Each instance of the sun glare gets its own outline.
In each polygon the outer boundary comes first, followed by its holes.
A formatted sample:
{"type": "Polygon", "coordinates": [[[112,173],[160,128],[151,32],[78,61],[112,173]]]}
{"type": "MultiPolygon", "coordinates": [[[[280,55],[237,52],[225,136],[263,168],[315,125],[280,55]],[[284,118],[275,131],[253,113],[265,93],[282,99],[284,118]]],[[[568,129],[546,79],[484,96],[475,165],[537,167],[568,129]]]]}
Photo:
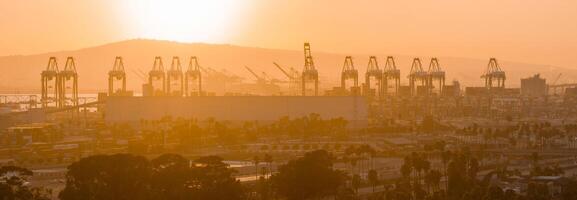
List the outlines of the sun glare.
{"type": "Polygon", "coordinates": [[[126,4],[128,12],[137,25],[137,34],[139,37],[155,39],[170,40],[184,42],[225,42],[234,30],[234,26],[238,21],[239,15],[244,1],[232,0],[145,0],[143,1],[136,1],[126,4]]]}

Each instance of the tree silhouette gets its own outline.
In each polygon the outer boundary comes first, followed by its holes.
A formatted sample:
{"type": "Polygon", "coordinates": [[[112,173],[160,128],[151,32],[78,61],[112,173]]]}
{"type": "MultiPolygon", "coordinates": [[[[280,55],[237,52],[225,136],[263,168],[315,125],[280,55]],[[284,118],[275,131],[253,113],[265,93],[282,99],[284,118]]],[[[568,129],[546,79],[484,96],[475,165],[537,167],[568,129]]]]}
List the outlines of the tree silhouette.
{"type": "Polygon", "coordinates": [[[222,162],[222,158],[214,156],[202,157],[194,161],[193,166],[188,159],[176,154],[165,154],[150,161],[143,157],[126,154],[117,154],[115,155],[101,155],[88,157],[70,165],[65,189],[59,195],[62,200],[75,199],[109,199],[113,200],[136,199],[211,199],[219,200],[236,199],[244,199],[244,191],[238,180],[233,176],[234,170],[229,169],[227,164],[222,162]]]}
{"type": "Polygon", "coordinates": [[[309,152],[304,155],[304,157],[294,160],[289,161],[287,164],[280,166],[277,174],[273,175],[272,179],[276,192],[280,195],[290,200],[317,199],[336,195],[339,187],[343,186],[345,178],[345,176],[343,172],[331,169],[333,160],[330,154],[324,150],[316,150],[318,151],[309,152]]]}
{"type": "Polygon", "coordinates": [[[66,188],[59,194],[60,198],[64,200],[99,199],[115,199],[119,200],[142,199],[147,198],[149,182],[152,170],[148,161],[144,157],[125,154],[109,155],[100,155],[84,158],[77,162],[70,165],[66,177],[66,188]]]}
{"type": "Polygon", "coordinates": [[[0,169],[0,199],[13,200],[50,200],[50,191],[46,190],[42,188],[31,188],[26,186],[27,180],[34,174],[31,170],[24,168],[16,166],[2,166],[0,169]]]}

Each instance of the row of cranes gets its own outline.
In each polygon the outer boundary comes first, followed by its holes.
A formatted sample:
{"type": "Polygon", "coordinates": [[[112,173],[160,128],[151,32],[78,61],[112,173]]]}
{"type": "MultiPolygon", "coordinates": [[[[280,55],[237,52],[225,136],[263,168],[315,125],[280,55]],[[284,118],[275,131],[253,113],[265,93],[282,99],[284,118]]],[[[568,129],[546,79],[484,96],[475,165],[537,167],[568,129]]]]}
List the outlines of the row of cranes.
{"type": "MultiPolygon", "coordinates": [[[[399,69],[397,69],[394,58],[391,55],[386,58],[385,66],[381,69],[375,56],[370,56],[365,75],[365,83],[362,91],[364,96],[383,96],[389,94],[396,95],[400,93],[401,83],[400,85],[401,74],[399,69]],[[388,90],[392,88],[392,92],[388,90]]],[[[410,74],[408,75],[409,81],[409,91],[412,95],[425,93],[429,94],[433,93],[433,89],[438,88],[439,95],[445,85],[445,73],[440,66],[437,58],[432,58],[429,67],[428,71],[425,71],[422,66],[420,58],[415,58],[412,64],[410,74]]],[[[351,56],[346,56],[341,73],[341,85],[340,89],[346,93],[352,95],[360,95],[361,91],[359,86],[358,79],[359,74],[355,67],[351,56]],[[353,86],[347,88],[346,84],[347,80],[353,80],[353,86]]]]}
{"type": "Polygon", "coordinates": [[[173,56],[170,69],[165,72],[162,57],[158,56],[155,58],[152,70],[148,73],[148,84],[145,84],[144,90],[145,96],[198,96],[202,95],[202,77],[201,68],[196,57],[190,57],[187,71],[183,73],[181,62],[179,56],[173,56]]]}
{"type": "MultiPolygon", "coordinates": [[[[162,57],[155,57],[152,69],[148,74],[147,82],[143,87],[144,96],[199,96],[202,92],[202,77],[201,68],[198,63],[198,59],[194,56],[190,57],[188,69],[184,72],[182,69],[180,58],[176,56],[172,58],[171,67],[165,71],[162,57]]],[[[126,73],[125,71],[122,57],[116,57],[114,62],[113,69],[109,73],[109,87],[108,94],[111,96],[122,96],[127,95],[126,84],[126,73]],[[117,82],[120,82],[121,86],[117,87],[117,82]]],[[[144,79],[141,72],[139,75],[144,79]]]]}
{"type": "Polygon", "coordinates": [[[57,108],[73,106],[78,106],[78,75],[76,69],[76,64],[73,57],[67,57],[64,69],[63,70],[59,70],[56,57],[50,57],[46,69],[41,74],[41,103],[42,107],[55,107],[57,108]]]}
{"type": "MultiPolygon", "coordinates": [[[[400,86],[401,74],[392,55],[386,58],[385,66],[381,69],[375,56],[370,56],[365,75],[365,82],[361,88],[359,85],[359,72],[355,67],[352,56],[346,56],[343,65],[341,73],[341,84],[339,89],[338,95],[355,95],[375,96],[396,95],[420,95],[443,94],[446,84],[446,74],[443,70],[437,58],[431,58],[428,69],[424,70],[421,60],[414,57],[408,77],[409,81],[409,86],[400,86]],[[352,81],[352,86],[346,86],[349,81],[352,81]]],[[[318,72],[315,67],[309,43],[304,43],[304,64],[303,71],[299,72],[291,68],[289,72],[276,63],[272,63],[289,79],[289,89],[293,95],[297,95],[296,91],[300,90],[302,96],[313,95],[318,96],[318,72]],[[310,84],[314,84],[314,88],[306,88],[310,84]]],[[[505,73],[500,67],[495,58],[490,58],[486,72],[481,76],[485,81],[485,87],[489,90],[505,87],[505,73]]],[[[459,90],[457,81],[451,88],[453,90],[459,90]]],[[[458,91],[447,91],[448,94],[458,94],[458,91]]]]}
{"type": "MultiPolygon", "coordinates": [[[[432,58],[427,71],[424,71],[420,58],[414,58],[412,63],[410,72],[408,76],[410,86],[400,86],[401,74],[392,56],[387,57],[384,66],[381,70],[376,56],[370,56],[365,76],[365,82],[360,88],[359,83],[359,72],[355,67],[352,56],[346,56],[342,67],[341,76],[340,95],[363,95],[368,96],[403,95],[442,94],[445,87],[446,76],[439,63],[437,58],[432,58]],[[347,81],[352,81],[352,86],[347,86],[347,81]]],[[[162,57],[156,56],[152,69],[147,75],[141,70],[139,76],[147,81],[143,86],[143,96],[205,96],[203,89],[203,76],[218,83],[239,83],[243,78],[229,74],[224,71],[218,71],[208,67],[204,68],[199,65],[197,57],[190,56],[187,70],[183,71],[181,61],[178,56],[172,57],[171,68],[165,71],[162,57]]],[[[42,87],[41,102],[43,107],[57,107],[78,106],[78,75],[76,71],[76,64],[73,57],[68,57],[64,69],[60,71],[55,57],[50,57],[46,70],[41,73],[42,87]]],[[[286,68],[276,63],[272,63],[289,79],[289,95],[319,96],[319,74],[315,66],[309,43],[304,43],[304,66],[302,72],[292,68],[286,68]]],[[[108,96],[121,96],[130,95],[126,88],[126,74],[122,57],[116,57],[112,69],[108,74],[108,96]]],[[[485,79],[485,85],[486,89],[504,88],[506,77],[495,58],[491,58],[486,71],[481,77],[485,79]]],[[[287,82],[272,78],[262,71],[261,76],[250,68],[246,66],[244,67],[257,79],[257,83],[272,85],[287,82]]]]}

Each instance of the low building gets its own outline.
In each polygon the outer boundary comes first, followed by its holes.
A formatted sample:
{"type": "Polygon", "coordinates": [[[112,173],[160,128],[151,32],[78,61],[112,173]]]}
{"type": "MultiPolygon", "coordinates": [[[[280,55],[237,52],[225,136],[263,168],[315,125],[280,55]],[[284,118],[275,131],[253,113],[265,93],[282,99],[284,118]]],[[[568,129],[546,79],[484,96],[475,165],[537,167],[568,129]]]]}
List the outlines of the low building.
{"type": "Polygon", "coordinates": [[[51,123],[31,123],[33,124],[28,124],[13,126],[6,129],[0,132],[0,146],[21,146],[34,143],[52,143],[59,140],[63,137],[62,133],[58,130],[56,125],[51,123]]]}
{"type": "Polygon", "coordinates": [[[202,120],[213,119],[220,121],[228,121],[232,123],[248,121],[273,122],[283,117],[296,118],[306,116],[313,113],[319,114],[322,119],[342,118],[348,121],[351,128],[361,128],[366,125],[368,108],[366,97],[356,96],[211,96],[203,97],[109,97],[106,102],[105,111],[105,119],[107,123],[138,123],[144,120],[159,120],[165,117],[202,120]]]}

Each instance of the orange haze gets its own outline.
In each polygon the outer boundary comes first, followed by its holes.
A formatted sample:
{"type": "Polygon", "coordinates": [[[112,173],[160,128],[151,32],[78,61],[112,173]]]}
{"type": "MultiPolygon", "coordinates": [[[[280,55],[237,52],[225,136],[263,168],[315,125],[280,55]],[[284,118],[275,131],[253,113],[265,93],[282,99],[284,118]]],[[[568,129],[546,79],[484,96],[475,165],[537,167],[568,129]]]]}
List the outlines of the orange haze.
{"type": "MultiPolygon", "coordinates": [[[[173,26],[192,27],[193,32],[205,33],[185,42],[227,43],[245,46],[300,50],[303,41],[311,42],[315,51],[344,53],[391,54],[423,56],[453,56],[485,59],[489,57],[532,63],[553,65],[570,68],[577,68],[572,59],[577,51],[577,1],[555,0],[489,0],[479,1],[457,0],[410,0],[398,1],[368,0],[364,1],[346,0],[282,0],[272,1],[250,0],[231,0],[206,5],[206,0],[188,1],[192,12],[207,11],[206,15],[187,20],[184,15],[172,15],[176,19],[157,19],[157,24],[149,24],[141,16],[155,12],[155,8],[145,8],[150,0],[56,0],[46,1],[2,0],[0,4],[0,55],[30,54],[87,47],[127,39],[156,37],[150,39],[181,40],[182,36],[171,38],[171,30],[177,31],[179,27],[153,27],[164,23],[175,22],[173,26]],[[205,30],[213,30],[213,34],[207,34],[205,30]],[[160,29],[158,34],[148,33],[160,29]],[[213,27],[215,21],[220,27],[213,27]]],[[[170,13],[171,5],[181,5],[177,3],[167,5],[160,12],[170,13]]],[[[181,9],[173,9],[184,14],[181,9]]]]}

